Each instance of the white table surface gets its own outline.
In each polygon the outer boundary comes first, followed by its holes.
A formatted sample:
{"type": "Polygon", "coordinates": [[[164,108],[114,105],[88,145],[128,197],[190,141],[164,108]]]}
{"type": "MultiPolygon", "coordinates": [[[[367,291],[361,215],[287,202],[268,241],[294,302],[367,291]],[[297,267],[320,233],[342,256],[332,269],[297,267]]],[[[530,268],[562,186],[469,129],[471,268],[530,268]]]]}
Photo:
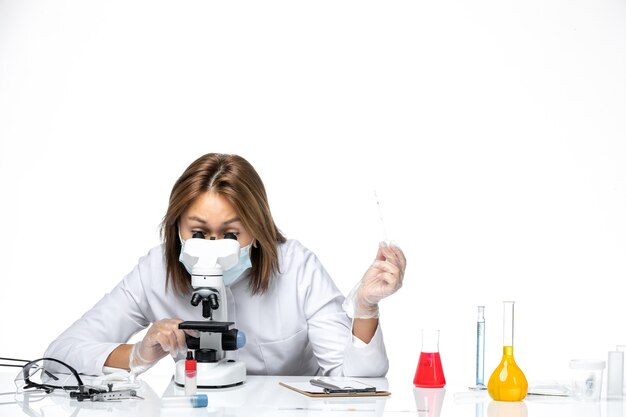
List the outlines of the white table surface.
{"type": "Polygon", "coordinates": [[[310,398],[281,386],[278,382],[308,381],[311,377],[293,376],[249,376],[245,384],[235,388],[197,391],[208,395],[209,408],[160,408],[161,396],[184,395],[183,389],[175,386],[171,380],[171,375],[146,373],[142,376],[143,384],[139,392],[144,400],[126,400],[119,402],[78,402],[69,398],[66,394],[50,395],[38,401],[17,402],[14,393],[14,373],[2,371],[0,375],[0,416],[112,416],[327,416],[396,416],[413,415],[437,417],[437,401],[442,399],[439,417],[458,416],[492,417],[555,416],[623,417],[625,408],[622,400],[604,399],[594,402],[580,402],[567,397],[528,396],[522,402],[510,403],[492,401],[486,391],[476,392],[469,391],[466,386],[448,384],[444,389],[432,391],[414,388],[411,383],[388,381],[384,378],[358,379],[392,392],[390,397],[342,398],[310,398]],[[430,410],[424,412],[425,404],[430,410]]]}

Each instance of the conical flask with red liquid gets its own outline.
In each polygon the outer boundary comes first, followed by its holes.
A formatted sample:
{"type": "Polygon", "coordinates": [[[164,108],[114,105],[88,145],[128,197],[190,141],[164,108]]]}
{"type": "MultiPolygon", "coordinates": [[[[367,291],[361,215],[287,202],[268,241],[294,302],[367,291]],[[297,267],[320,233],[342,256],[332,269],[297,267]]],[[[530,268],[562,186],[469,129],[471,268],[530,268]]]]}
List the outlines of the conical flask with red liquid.
{"type": "Polygon", "coordinates": [[[439,351],[439,330],[429,329],[424,329],[422,332],[422,347],[414,379],[414,386],[422,388],[440,388],[444,387],[446,383],[439,351]]]}

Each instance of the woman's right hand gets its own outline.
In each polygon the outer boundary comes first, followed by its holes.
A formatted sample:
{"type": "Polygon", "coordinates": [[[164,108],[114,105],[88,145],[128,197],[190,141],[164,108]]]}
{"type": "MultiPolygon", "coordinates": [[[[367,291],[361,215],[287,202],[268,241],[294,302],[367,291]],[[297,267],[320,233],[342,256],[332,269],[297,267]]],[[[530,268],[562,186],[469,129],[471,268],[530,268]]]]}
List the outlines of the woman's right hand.
{"type": "Polygon", "coordinates": [[[129,366],[131,373],[135,376],[146,371],[161,359],[169,354],[175,357],[181,352],[186,352],[187,349],[185,337],[185,331],[179,329],[178,325],[183,320],[175,319],[165,319],[156,321],[152,324],[142,341],[135,344],[132,348],[129,357],[129,366]]]}

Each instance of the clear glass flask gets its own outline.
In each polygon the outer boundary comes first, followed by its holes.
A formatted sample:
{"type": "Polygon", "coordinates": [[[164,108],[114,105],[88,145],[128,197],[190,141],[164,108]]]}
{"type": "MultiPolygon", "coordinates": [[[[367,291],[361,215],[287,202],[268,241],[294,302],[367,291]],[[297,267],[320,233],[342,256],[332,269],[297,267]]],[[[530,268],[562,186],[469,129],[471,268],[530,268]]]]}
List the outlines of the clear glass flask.
{"type": "Polygon", "coordinates": [[[421,388],[440,388],[444,387],[446,383],[439,351],[439,330],[426,329],[422,331],[422,347],[414,379],[414,386],[421,388]]]}
{"type": "Polygon", "coordinates": [[[514,317],[514,301],[504,301],[503,342],[503,355],[500,363],[493,372],[488,382],[488,393],[495,401],[521,401],[527,396],[528,384],[525,375],[516,363],[514,358],[513,351],[514,317]]]}

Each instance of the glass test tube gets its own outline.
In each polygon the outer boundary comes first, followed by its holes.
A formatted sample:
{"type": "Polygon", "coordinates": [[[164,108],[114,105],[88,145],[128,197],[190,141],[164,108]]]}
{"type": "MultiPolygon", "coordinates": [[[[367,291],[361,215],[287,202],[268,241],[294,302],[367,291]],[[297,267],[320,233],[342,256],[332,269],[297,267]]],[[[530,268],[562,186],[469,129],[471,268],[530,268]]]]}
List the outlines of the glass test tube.
{"type": "Polygon", "coordinates": [[[615,398],[619,398],[623,397],[624,364],[624,352],[619,350],[618,350],[608,352],[607,371],[607,392],[606,390],[607,397],[615,398]]]}
{"type": "MultiPolygon", "coordinates": [[[[617,345],[616,348],[617,351],[625,353],[624,354],[625,359],[626,357],[626,345],[617,345]]],[[[626,396],[626,371],[624,374],[625,380],[624,378],[622,384],[623,388],[623,395],[626,396]]]]}
{"type": "Polygon", "coordinates": [[[162,397],[161,404],[163,408],[198,408],[207,407],[208,403],[208,398],[206,394],[198,394],[190,396],[174,396],[162,397]]]}
{"type": "Polygon", "coordinates": [[[484,360],[485,350],[484,352],[485,344],[485,331],[484,306],[478,306],[477,329],[476,361],[476,386],[484,386],[484,360]]]}

